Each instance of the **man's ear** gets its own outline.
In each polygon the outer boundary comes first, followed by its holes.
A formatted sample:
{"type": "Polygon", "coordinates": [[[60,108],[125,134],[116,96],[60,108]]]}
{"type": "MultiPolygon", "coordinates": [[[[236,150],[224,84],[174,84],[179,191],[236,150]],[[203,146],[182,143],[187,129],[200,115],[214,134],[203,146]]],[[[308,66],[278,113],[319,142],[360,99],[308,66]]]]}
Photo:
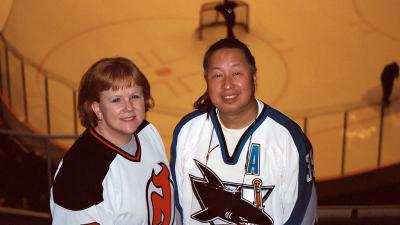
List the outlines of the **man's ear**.
{"type": "Polygon", "coordinates": [[[254,87],[257,87],[257,73],[255,73],[251,76],[253,76],[254,87]]]}
{"type": "Polygon", "coordinates": [[[96,101],[94,101],[91,105],[91,107],[93,111],[96,115],[98,119],[98,120],[102,120],[103,118],[100,108],[99,103],[96,101]]]}

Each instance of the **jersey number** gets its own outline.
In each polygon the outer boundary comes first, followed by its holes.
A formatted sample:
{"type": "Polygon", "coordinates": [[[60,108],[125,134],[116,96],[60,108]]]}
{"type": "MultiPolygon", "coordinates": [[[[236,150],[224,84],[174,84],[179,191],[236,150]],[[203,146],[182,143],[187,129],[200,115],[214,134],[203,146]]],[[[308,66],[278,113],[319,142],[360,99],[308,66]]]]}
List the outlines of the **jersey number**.
{"type": "Polygon", "coordinates": [[[314,165],[312,151],[311,149],[310,152],[306,154],[307,173],[307,182],[309,182],[313,180],[314,176],[314,165]]]}

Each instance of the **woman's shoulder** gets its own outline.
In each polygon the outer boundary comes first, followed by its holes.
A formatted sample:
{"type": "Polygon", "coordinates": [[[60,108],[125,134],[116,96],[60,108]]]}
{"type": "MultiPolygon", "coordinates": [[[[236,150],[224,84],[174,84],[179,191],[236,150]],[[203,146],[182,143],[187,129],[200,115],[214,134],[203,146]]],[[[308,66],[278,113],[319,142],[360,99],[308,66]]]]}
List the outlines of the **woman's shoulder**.
{"type": "Polygon", "coordinates": [[[109,170],[110,166],[116,155],[116,153],[108,150],[106,145],[100,143],[96,138],[85,131],[78,139],[66,154],[63,159],[62,164],[54,180],[53,189],[54,200],[58,205],[71,210],[82,210],[94,204],[97,204],[103,201],[102,195],[103,191],[102,183],[109,170]]]}

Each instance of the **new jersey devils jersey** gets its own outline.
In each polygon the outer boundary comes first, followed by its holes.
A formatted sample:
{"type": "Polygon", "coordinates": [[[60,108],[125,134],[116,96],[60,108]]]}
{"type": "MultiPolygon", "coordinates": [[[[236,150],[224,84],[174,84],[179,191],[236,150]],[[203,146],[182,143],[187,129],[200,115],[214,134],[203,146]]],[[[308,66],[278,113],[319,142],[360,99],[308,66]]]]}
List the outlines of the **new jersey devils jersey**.
{"type": "Polygon", "coordinates": [[[53,224],[86,224],[97,223],[102,225],[165,224],[174,224],[174,188],[161,137],[152,124],[144,121],[134,135],[136,146],[134,155],[130,154],[108,141],[93,130],[86,130],[77,140],[66,154],[59,166],[52,189],[50,207],[53,218],[53,224]]]}
{"type": "Polygon", "coordinates": [[[309,225],[315,223],[317,219],[317,203],[313,172],[312,151],[311,145],[299,126],[283,114],[262,102],[258,102],[262,109],[255,121],[248,127],[240,138],[231,155],[227,149],[227,144],[215,109],[208,114],[198,111],[193,112],[184,117],[176,127],[171,148],[171,168],[176,187],[176,204],[182,217],[183,224],[305,224],[309,225]]]}

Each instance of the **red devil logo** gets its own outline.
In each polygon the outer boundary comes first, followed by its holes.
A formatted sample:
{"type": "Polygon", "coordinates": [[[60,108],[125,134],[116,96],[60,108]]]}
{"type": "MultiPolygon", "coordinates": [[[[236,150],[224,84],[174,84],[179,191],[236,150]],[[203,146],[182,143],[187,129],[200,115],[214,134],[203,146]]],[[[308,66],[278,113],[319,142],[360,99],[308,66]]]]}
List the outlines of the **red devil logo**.
{"type": "Polygon", "coordinates": [[[161,171],[157,174],[155,174],[154,168],[147,188],[148,203],[153,207],[149,207],[149,224],[156,225],[169,225],[173,223],[174,211],[172,199],[173,187],[172,183],[170,179],[170,173],[167,166],[163,163],[158,163],[161,167],[161,171]]]}

